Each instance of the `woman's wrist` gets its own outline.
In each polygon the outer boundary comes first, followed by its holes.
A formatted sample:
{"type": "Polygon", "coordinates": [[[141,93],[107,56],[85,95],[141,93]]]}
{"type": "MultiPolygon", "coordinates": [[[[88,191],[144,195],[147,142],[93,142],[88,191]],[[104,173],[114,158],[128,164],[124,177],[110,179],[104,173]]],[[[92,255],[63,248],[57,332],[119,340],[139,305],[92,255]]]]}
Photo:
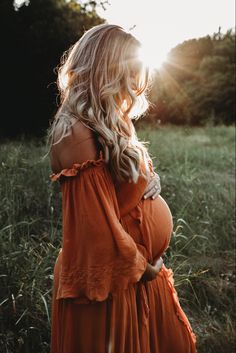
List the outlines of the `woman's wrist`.
{"type": "Polygon", "coordinates": [[[154,266],[153,266],[149,263],[147,263],[146,269],[141,278],[141,280],[146,281],[150,281],[156,278],[156,274],[154,266]]]}
{"type": "Polygon", "coordinates": [[[161,257],[157,259],[156,259],[153,264],[147,263],[146,269],[141,278],[141,280],[146,281],[150,281],[155,279],[162,267],[163,263],[163,259],[161,257]]]}

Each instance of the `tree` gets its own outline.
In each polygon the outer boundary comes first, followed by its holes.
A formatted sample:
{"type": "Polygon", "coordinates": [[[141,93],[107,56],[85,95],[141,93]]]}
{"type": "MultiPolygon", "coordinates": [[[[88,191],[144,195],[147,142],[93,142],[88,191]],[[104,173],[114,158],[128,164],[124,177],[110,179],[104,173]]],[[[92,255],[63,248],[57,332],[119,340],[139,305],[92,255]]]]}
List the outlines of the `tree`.
{"type": "Polygon", "coordinates": [[[189,40],[182,43],[173,48],[169,54],[169,60],[156,75],[151,95],[151,101],[157,107],[152,113],[153,120],[159,119],[163,122],[172,122],[180,124],[184,123],[197,124],[203,124],[210,118],[215,124],[223,122],[229,124],[234,122],[235,118],[235,47],[235,33],[230,29],[223,35],[220,31],[211,37],[207,36],[202,38],[189,40]]]}
{"type": "Polygon", "coordinates": [[[88,11],[88,6],[82,5],[73,0],[69,2],[65,0],[33,0],[18,8],[14,8],[13,3],[8,0],[2,0],[0,6],[0,25],[1,33],[5,33],[2,42],[3,54],[0,59],[1,67],[3,68],[2,77],[3,87],[2,100],[5,105],[5,115],[1,123],[0,136],[15,136],[22,133],[26,134],[43,135],[50,119],[57,109],[56,102],[57,93],[55,68],[60,63],[60,58],[65,50],[81,37],[85,30],[93,26],[105,22],[96,13],[95,3],[88,11]]]}

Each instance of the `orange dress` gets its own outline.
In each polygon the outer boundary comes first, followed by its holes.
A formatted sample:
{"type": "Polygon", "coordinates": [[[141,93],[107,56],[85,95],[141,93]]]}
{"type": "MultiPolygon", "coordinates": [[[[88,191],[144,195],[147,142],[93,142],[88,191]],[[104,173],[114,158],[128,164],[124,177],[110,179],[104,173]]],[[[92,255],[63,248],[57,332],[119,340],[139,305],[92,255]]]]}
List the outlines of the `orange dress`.
{"type": "Polygon", "coordinates": [[[196,353],[195,345],[196,339],[188,320],[180,306],[173,282],[173,273],[163,265],[155,280],[145,282],[140,280],[148,262],[152,262],[153,258],[161,256],[168,246],[173,228],[172,216],[169,207],[161,196],[153,200],[141,198],[148,183],[141,175],[137,183],[114,183],[101,151],[99,160],[89,160],[80,164],[73,164],[72,168],[63,170],[59,173],[50,176],[53,181],[60,180],[62,195],[63,227],[63,243],[55,264],[52,309],[51,353],[196,353]]]}

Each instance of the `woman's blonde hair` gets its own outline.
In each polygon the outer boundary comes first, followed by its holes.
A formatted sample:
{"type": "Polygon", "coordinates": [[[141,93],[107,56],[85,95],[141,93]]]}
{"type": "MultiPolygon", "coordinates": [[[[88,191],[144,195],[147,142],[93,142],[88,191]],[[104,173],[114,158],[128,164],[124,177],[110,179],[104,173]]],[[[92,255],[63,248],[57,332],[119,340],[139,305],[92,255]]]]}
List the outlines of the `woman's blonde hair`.
{"type": "Polygon", "coordinates": [[[137,119],[148,110],[149,104],[145,94],[151,81],[149,70],[139,59],[138,52],[142,45],[135,37],[118,25],[108,24],[102,24],[93,27],[85,32],[79,40],[63,54],[59,68],[57,82],[60,93],[61,103],[55,116],[48,130],[48,142],[51,146],[58,143],[69,134],[72,124],[72,117],[77,119],[95,132],[104,152],[105,159],[109,164],[112,173],[118,180],[123,181],[127,180],[136,182],[141,173],[140,166],[141,159],[149,157],[145,142],[139,141],[131,119],[137,119]],[[54,142],[55,131],[59,125],[61,133],[58,140],[54,142]]]}

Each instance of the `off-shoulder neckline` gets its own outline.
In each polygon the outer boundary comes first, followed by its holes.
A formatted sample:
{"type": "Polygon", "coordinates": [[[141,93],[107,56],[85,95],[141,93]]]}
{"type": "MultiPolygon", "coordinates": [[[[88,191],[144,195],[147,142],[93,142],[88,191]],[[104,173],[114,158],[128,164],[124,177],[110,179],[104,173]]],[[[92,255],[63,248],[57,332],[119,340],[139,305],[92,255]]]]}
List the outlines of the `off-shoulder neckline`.
{"type": "Polygon", "coordinates": [[[87,160],[81,163],[73,163],[72,167],[63,169],[59,172],[57,173],[53,173],[49,176],[52,181],[56,181],[60,179],[63,176],[68,177],[72,177],[77,175],[79,171],[84,170],[91,166],[100,166],[105,164],[106,163],[105,159],[103,155],[103,151],[101,149],[99,153],[99,158],[96,160],[87,160]]]}

